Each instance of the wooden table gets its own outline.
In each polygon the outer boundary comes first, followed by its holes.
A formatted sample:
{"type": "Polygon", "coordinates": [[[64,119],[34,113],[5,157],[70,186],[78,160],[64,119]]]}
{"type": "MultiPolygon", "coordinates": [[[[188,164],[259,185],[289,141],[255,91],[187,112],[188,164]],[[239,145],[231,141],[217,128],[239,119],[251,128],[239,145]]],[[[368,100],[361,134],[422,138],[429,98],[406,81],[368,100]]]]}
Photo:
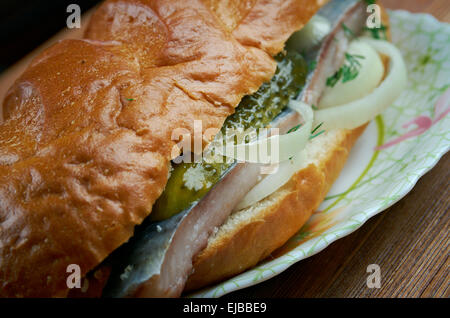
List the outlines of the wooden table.
{"type": "MultiPolygon", "coordinates": [[[[231,294],[225,297],[449,297],[449,206],[450,154],[447,154],[429,173],[422,177],[412,191],[404,198],[392,207],[370,220],[361,228],[352,234],[334,243],[319,254],[298,263],[276,277],[258,285],[231,294]],[[381,289],[367,289],[366,284],[366,269],[368,264],[379,264],[381,269],[381,289]]],[[[415,12],[426,12],[434,14],[440,20],[450,22],[450,2],[446,0],[383,0],[385,6],[392,9],[402,8],[415,12]]],[[[0,76],[0,99],[14,79],[22,72],[36,51],[0,76]]],[[[67,32],[58,35],[41,47],[46,47],[57,39],[68,36],[67,32]]],[[[69,36],[78,37],[82,31],[78,30],[69,36]]]]}
{"type": "MultiPolygon", "coordinates": [[[[450,153],[443,157],[431,171],[421,178],[411,192],[396,204],[370,220],[354,233],[333,243],[320,253],[294,265],[281,274],[261,284],[232,293],[226,296],[231,298],[266,297],[450,297],[449,225],[450,217],[449,211],[450,195],[449,189],[450,171],[450,153]],[[381,289],[369,289],[366,284],[367,275],[366,269],[369,264],[379,264],[381,271],[381,289]]],[[[450,0],[383,0],[382,3],[388,8],[431,13],[441,21],[450,22],[450,0]]]]}

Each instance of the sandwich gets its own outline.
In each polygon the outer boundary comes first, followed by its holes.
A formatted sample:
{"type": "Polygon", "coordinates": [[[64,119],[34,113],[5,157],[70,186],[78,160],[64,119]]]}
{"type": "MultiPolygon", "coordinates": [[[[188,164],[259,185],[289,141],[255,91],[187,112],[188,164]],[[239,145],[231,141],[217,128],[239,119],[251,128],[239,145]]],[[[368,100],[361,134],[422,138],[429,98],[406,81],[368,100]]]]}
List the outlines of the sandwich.
{"type": "Polygon", "coordinates": [[[343,166],[351,148],[369,121],[391,104],[400,93],[406,82],[405,66],[398,50],[386,40],[389,36],[387,16],[382,14],[381,28],[368,30],[369,37],[361,37],[367,22],[367,1],[335,0],[325,4],[318,0],[251,1],[189,0],[106,0],[94,13],[83,39],[63,40],[41,53],[9,90],[2,107],[4,120],[0,127],[0,295],[6,297],[60,297],[93,296],[116,297],[175,297],[235,275],[253,266],[270,255],[300,229],[321,202],[343,166]],[[230,152],[215,145],[229,129],[246,130],[269,129],[239,138],[232,134],[230,152]],[[82,284],[69,285],[72,267],[83,280],[82,284]],[[258,156],[241,155],[239,150],[256,150],[258,156]],[[264,159],[260,151],[264,145],[271,149],[264,159]]]}

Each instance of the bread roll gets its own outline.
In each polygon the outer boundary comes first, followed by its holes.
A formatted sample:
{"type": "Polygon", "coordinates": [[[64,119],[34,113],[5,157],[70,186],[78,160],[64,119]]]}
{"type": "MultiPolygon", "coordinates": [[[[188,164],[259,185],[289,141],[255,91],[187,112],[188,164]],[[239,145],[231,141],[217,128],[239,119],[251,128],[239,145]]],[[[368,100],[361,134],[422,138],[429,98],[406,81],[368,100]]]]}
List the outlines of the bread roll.
{"type": "Polygon", "coordinates": [[[197,0],[107,0],[93,15],[84,40],[63,40],[37,56],[24,73],[9,90],[2,106],[4,121],[0,127],[0,297],[42,297],[67,295],[67,265],[79,264],[83,276],[105,259],[108,255],[132,236],[135,225],[140,224],[151,211],[152,206],[163,190],[167,181],[173,145],[171,134],[175,128],[185,128],[192,132],[194,120],[202,120],[203,130],[221,127],[226,117],[232,113],[243,96],[254,92],[264,82],[273,76],[275,64],[271,56],[282,50],[284,41],[296,30],[300,29],[318,9],[320,1],[302,0],[201,1],[197,0]]]}

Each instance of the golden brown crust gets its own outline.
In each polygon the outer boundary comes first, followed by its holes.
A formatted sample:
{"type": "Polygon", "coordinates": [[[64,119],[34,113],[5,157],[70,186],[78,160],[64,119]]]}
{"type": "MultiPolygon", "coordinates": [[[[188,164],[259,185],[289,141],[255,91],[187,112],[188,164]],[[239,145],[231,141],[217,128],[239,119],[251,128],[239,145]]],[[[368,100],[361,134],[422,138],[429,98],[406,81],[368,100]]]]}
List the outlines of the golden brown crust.
{"type": "Polygon", "coordinates": [[[347,158],[349,152],[355,142],[365,129],[366,125],[350,131],[342,131],[342,135],[338,143],[328,152],[326,157],[317,164],[311,164],[297,173],[279,190],[282,194],[277,196],[275,202],[271,202],[263,211],[258,211],[258,216],[240,224],[236,229],[219,238],[209,242],[208,246],[194,259],[194,273],[189,277],[186,287],[186,291],[194,290],[235,275],[240,273],[253,266],[270,255],[275,250],[280,247],[304,225],[316,208],[320,205],[332,184],[338,176],[347,158]]]}
{"type": "Polygon", "coordinates": [[[317,9],[314,0],[285,0],[282,6],[273,6],[269,1],[261,0],[250,3],[242,17],[250,17],[255,30],[249,30],[248,20],[236,20],[234,28],[225,26],[210,9],[216,1],[184,0],[111,0],[105,2],[93,16],[84,40],[64,40],[39,55],[9,91],[3,104],[4,121],[0,127],[0,296],[63,296],[67,294],[66,269],[69,264],[79,264],[83,276],[133,234],[133,229],[150,213],[152,205],[166,184],[172,147],[171,133],[176,128],[185,128],[192,132],[194,119],[202,120],[203,128],[219,128],[243,96],[253,92],[274,74],[275,64],[270,55],[281,49],[280,43],[308,20],[317,9]],[[254,10],[263,11],[270,6],[271,15],[259,19],[253,15],[254,10]],[[286,27],[278,27],[286,21],[286,27]]]}
{"type": "Polygon", "coordinates": [[[242,44],[259,48],[274,55],[282,50],[285,42],[290,35],[286,30],[299,30],[303,25],[303,21],[308,21],[311,16],[311,12],[315,12],[320,5],[320,1],[295,1],[275,0],[273,1],[263,0],[261,1],[254,1],[254,4],[237,26],[233,32],[234,37],[242,44]],[[297,12],[297,16],[292,14],[292,12],[297,12]],[[260,31],[265,29],[265,33],[260,31]]]}

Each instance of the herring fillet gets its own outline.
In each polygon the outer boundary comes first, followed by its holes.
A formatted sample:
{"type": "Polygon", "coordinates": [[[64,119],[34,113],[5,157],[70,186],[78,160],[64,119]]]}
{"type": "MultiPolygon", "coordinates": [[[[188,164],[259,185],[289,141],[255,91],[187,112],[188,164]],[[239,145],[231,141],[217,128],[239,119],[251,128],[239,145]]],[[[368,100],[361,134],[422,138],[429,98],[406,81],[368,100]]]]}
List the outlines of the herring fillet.
{"type": "MultiPolygon", "coordinates": [[[[128,296],[147,297],[176,297],[182,294],[186,280],[192,269],[192,258],[205,247],[210,234],[226,220],[235,206],[258,181],[261,165],[246,163],[235,163],[224,176],[201,200],[182,212],[166,220],[152,223],[146,221],[137,228],[134,236],[108,258],[107,262],[112,266],[112,272],[103,293],[103,297],[124,297],[128,296]]],[[[327,78],[335,72],[342,64],[349,39],[341,27],[343,23],[356,34],[361,31],[365,20],[364,6],[360,0],[333,0],[316,12],[330,21],[333,26],[329,35],[316,47],[307,53],[307,59],[316,62],[317,67],[308,74],[307,81],[298,98],[309,105],[317,104],[321,94],[325,87],[327,78]]],[[[300,115],[287,108],[273,121],[272,126],[280,128],[280,133],[285,133],[300,122],[300,115]]]]}

